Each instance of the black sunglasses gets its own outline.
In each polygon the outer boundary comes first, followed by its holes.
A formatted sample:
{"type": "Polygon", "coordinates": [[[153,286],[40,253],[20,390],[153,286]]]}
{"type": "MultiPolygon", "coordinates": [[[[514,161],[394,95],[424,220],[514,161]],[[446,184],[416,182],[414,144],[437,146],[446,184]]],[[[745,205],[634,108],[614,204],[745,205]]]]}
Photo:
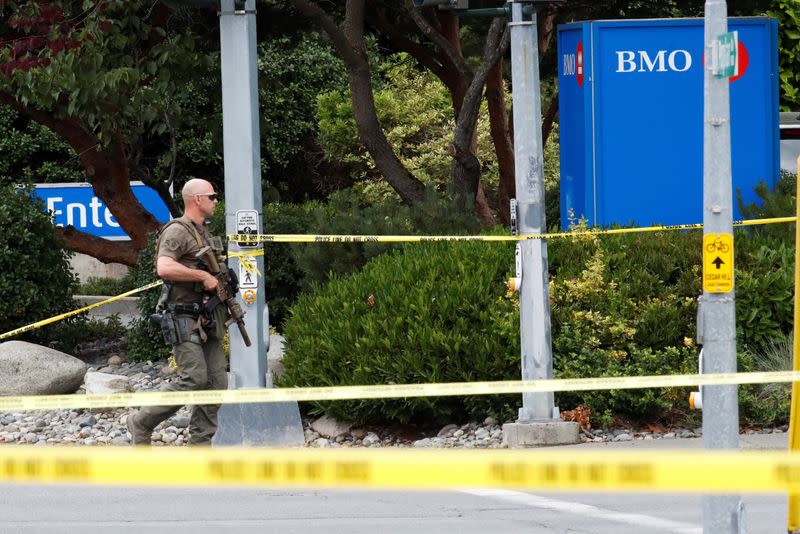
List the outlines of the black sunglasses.
{"type": "Polygon", "coordinates": [[[210,193],[212,194],[196,194],[193,196],[204,196],[208,197],[210,201],[216,201],[220,199],[219,194],[215,193],[210,193]]]}

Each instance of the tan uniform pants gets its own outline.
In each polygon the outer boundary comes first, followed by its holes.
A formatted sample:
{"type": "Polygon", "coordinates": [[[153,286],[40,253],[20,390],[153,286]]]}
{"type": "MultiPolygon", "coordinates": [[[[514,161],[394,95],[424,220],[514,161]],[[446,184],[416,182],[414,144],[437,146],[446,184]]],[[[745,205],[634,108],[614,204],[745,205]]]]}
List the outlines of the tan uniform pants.
{"type": "MultiPolygon", "coordinates": [[[[174,346],[174,350],[178,371],[177,377],[163,386],[161,391],[181,391],[211,389],[227,389],[226,357],[220,341],[212,332],[208,332],[208,340],[203,344],[193,341],[187,341],[174,346]]],[[[189,424],[190,437],[188,444],[193,445],[209,444],[217,429],[217,415],[220,405],[198,405],[193,407],[189,424]]],[[[136,434],[134,442],[149,442],[153,430],[157,425],[177,412],[180,406],[154,406],[142,408],[134,417],[133,428],[136,434]]]]}

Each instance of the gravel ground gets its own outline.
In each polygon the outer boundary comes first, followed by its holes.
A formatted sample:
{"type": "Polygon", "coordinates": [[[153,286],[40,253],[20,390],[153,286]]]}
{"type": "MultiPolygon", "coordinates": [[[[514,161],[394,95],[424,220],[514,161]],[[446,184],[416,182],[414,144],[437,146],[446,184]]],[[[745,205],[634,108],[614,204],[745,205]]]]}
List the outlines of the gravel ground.
{"type": "MultiPolygon", "coordinates": [[[[126,408],[99,410],[61,410],[0,413],[0,444],[21,443],[45,446],[63,444],[96,446],[117,445],[128,445],[131,441],[125,425],[127,415],[132,411],[126,408]]],[[[335,436],[323,436],[312,428],[313,420],[303,420],[307,447],[406,447],[429,448],[502,448],[502,424],[488,416],[484,421],[464,424],[448,424],[437,431],[423,432],[413,428],[383,427],[351,428],[335,436]]],[[[105,363],[89,367],[89,371],[98,371],[127,377],[135,392],[157,389],[175,373],[165,361],[153,362],[121,362],[117,365],[111,365],[105,363]]],[[[581,430],[581,441],[588,442],[685,439],[702,436],[701,428],[667,428],[651,426],[647,430],[627,428],[581,430]]],[[[188,438],[189,409],[183,406],[175,415],[157,427],[153,435],[153,446],[184,446],[188,438]]],[[[744,433],[782,433],[787,431],[787,425],[778,428],[750,429],[744,433]]],[[[77,393],[85,393],[82,387],[77,393]]]]}

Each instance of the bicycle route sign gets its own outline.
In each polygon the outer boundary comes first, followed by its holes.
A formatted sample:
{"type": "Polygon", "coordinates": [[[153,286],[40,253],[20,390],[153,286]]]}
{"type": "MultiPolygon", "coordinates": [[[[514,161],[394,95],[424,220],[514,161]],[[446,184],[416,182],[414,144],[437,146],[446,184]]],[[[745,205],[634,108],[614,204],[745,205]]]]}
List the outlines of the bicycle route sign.
{"type": "Polygon", "coordinates": [[[710,293],[726,293],[732,291],[734,287],[733,264],[733,234],[721,233],[704,234],[703,243],[703,289],[710,293]]]}

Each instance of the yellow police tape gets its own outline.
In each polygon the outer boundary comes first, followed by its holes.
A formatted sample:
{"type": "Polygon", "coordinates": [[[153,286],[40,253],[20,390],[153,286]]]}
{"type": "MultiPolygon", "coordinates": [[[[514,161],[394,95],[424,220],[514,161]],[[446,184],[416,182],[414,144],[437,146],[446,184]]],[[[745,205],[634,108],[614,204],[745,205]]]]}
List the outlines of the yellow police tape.
{"type": "Polygon", "coordinates": [[[160,280],[149,284],[126,292],[102,301],[74,310],[23,326],[13,330],[0,334],[0,341],[23,333],[64,319],[90,310],[110,303],[125,297],[127,297],[151,288],[161,285],[163,282],[160,280]]]}
{"type": "MultiPolygon", "coordinates": [[[[258,235],[232,234],[227,236],[230,241],[242,243],[281,242],[287,243],[293,242],[341,243],[350,242],[431,242],[454,241],[474,241],[497,242],[520,241],[533,239],[570,238],[610,234],[619,234],[694,229],[702,228],[702,224],[681,225],[615,229],[516,236],[375,236],[347,235],[310,235],[292,234],[258,235]]],[[[0,334],[0,341],[104,305],[114,301],[160,285],[160,280],[97,303],[43,320],[0,334]]],[[[254,261],[249,259],[264,254],[263,248],[254,250],[232,251],[227,256],[239,259],[248,272],[261,275],[254,261]]],[[[748,226],[792,222],[796,222],[796,217],[780,217],[775,218],[735,221],[733,226],[748,226]]]]}
{"type": "Polygon", "coordinates": [[[510,394],[538,392],[606,390],[735,384],[775,383],[800,381],[800,371],[666,375],[626,377],[609,377],[515,381],[434,383],[288,388],[184,391],[156,391],[114,394],[19,396],[0,397],[0,411],[105,408],[168,405],[183,405],[301,401],[353,400],[466,395],[510,394]]]}
{"type": "MultiPolygon", "coordinates": [[[[397,235],[335,235],[293,234],[230,234],[226,237],[230,241],[247,244],[267,242],[272,243],[378,243],[465,241],[500,242],[521,241],[540,239],[575,238],[591,236],[696,229],[704,228],[702,224],[688,224],[682,225],[625,228],[520,235],[493,235],[465,236],[451,235],[429,236],[397,235]]],[[[791,222],[795,222],[797,218],[792,216],[774,218],[734,221],[733,225],[738,227],[791,222]]],[[[243,251],[235,254],[244,256],[251,255],[258,255],[257,251],[243,251]]]]}
{"type": "Polygon", "coordinates": [[[263,486],[439,489],[487,487],[548,490],[605,490],[632,491],[750,493],[800,491],[800,454],[787,452],[703,451],[608,451],[556,450],[412,450],[407,449],[331,450],[240,448],[116,448],[0,446],[0,482],[119,485],[216,486],[263,486]]]}

